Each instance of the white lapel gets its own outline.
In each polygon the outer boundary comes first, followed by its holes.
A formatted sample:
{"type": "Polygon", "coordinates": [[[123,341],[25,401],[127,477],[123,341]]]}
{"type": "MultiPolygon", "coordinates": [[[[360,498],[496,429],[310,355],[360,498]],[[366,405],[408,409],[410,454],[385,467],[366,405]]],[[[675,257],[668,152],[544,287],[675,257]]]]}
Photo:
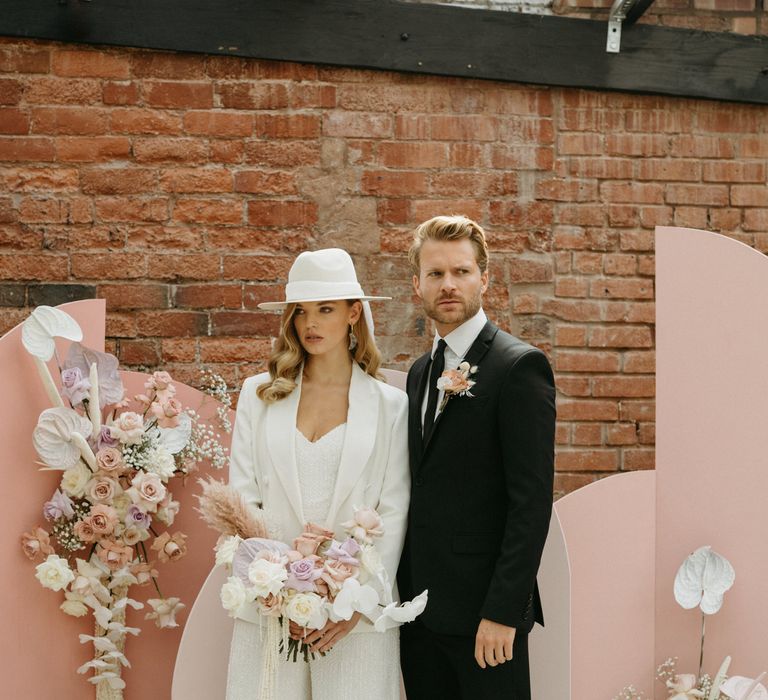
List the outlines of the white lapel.
{"type": "Polygon", "coordinates": [[[338,524],[336,520],[338,509],[350,493],[361,476],[373,449],[375,443],[379,409],[378,394],[374,384],[376,380],[362,370],[357,363],[353,361],[353,370],[349,388],[347,422],[343,447],[333,496],[326,524],[329,529],[334,529],[338,524]]]}
{"type": "Polygon", "coordinates": [[[302,505],[295,451],[295,439],[296,421],[301,389],[301,370],[297,379],[298,385],[288,396],[269,405],[266,410],[267,418],[267,446],[274,466],[289,502],[301,527],[305,524],[302,505]]]}

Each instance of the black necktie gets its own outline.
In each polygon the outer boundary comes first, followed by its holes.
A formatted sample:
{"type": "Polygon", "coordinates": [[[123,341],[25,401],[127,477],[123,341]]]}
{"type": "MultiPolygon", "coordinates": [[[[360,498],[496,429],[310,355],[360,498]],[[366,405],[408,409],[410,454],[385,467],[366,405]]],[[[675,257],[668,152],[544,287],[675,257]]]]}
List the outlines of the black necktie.
{"type": "Polygon", "coordinates": [[[437,405],[438,394],[437,381],[443,372],[445,363],[444,353],[447,343],[442,339],[440,339],[432,361],[429,379],[428,392],[428,399],[424,421],[423,442],[426,443],[428,439],[434,424],[437,405]]]}

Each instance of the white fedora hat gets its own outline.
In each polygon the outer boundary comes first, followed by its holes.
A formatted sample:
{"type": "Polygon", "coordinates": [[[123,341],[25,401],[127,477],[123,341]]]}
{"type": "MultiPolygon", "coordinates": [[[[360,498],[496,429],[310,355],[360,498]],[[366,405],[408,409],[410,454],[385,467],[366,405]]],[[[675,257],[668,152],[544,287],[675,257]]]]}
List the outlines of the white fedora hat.
{"type": "Polygon", "coordinates": [[[291,267],[285,289],[285,301],[265,302],[258,304],[259,309],[270,310],[280,310],[290,303],[312,302],[353,299],[363,301],[392,299],[391,297],[373,296],[366,296],[357,280],[353,262],[348,252],[338,248],[331,248],[321,250],[301,253],[291,267]]]}

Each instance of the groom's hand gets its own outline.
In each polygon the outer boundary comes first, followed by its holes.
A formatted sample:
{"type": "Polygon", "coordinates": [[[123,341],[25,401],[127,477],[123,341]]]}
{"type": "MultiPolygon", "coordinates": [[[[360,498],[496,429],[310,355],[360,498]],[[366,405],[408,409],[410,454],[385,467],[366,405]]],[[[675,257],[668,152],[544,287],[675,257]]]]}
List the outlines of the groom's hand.
{"type": "Polygon", "coordinates": [[[515,628],[500,624],[486,619],[482,619],[478,628],[475,645],[475,658],[479,666],[484,669],[488,666],[494,667],[513,658],[513,645],[516,632],[515,628]]]}

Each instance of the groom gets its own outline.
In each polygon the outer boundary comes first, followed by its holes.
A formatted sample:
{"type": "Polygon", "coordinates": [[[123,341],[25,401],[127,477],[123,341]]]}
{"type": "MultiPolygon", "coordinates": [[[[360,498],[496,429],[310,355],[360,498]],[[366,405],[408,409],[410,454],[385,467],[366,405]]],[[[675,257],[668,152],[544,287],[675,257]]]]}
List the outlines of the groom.
{"type": "Polygon", "coordinates": [[[418,226],[408,257],[414,270],[413,287],[437,330],[431,350],[417,360],[408,373],[410,467],[412,479],[408,532],[398,574],[399,591],[404,601],[428,588],[430,600],[423,614],[414,622],[401,628],[401,663],[408,700],[530,700],[527,636],[535,621],[543,624],[536,575],[549,525],[552,503],[555,413],[555,391],[552,370],[543,352],[504,332],[486,319],[481,299],[488,286],[488,250],[482,227],[462,216],[438,216],[418,226]],[[441,375],[455,378],[451,388],[437,388],[441,375]]]}

